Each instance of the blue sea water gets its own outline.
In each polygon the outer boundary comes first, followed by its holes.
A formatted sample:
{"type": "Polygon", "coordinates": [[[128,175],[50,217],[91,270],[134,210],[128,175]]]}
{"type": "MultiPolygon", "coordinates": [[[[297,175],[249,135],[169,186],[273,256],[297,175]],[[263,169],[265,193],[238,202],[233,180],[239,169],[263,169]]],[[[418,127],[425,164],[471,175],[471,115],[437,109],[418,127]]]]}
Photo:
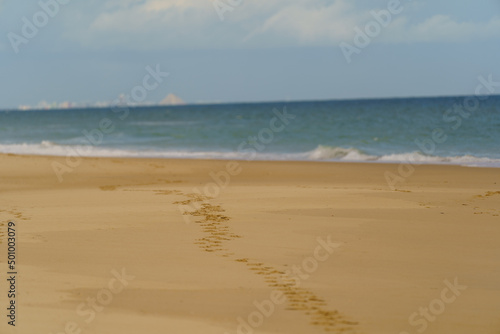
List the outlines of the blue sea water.
{"type": "Polygon", "coordinates": [[[467,97],[375,99],[297,102],[172,106],[60,110],[0,111],[0,153],[59,155],[217,159],[296,160],[379,162],[401,162],[458,164],[472,166],[489,166],[500,167],[500,96],[489,96],[475,107],[463,108],[467,97]],[[282,121],[284,110],[291,116],[282,121]]]}

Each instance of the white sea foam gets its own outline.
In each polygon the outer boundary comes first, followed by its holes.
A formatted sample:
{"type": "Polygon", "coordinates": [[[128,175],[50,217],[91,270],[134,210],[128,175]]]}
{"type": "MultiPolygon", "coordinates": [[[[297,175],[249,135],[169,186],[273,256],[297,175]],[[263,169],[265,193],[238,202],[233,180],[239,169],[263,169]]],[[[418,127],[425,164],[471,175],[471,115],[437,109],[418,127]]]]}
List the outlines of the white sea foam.
{"type": "Polygon", "coordinates": [[[469,166],[500,167],[500,159],[494,159],[469,155],[457,156],[429,156],[416,151],[407,153],[383,155],[379,156],[367,154],[356,148],[347,148],[323,146],[321,145],[309,152],[293,153],[258,153],[254,155],[235,151],[196,151],[174,150],[142,150],[123,148],[113,148],[101,146],[83,145],[60,145],[50,141],[44,141],[34,144],[30,143],[14,144],[0,144],[0,153],[10,153],[24,155],[75,156],[100,157],[119,157],[152,158],[198,159],[259,160],[300,161],[306,160],[313,161],[371,162],[376,163],[391,163],[410,162],[416,164],[455,164],[469,166]]]}
{"type": "Polygon", "coordinates": [[[308,160],[339,160],[362,161],[372,161],[377,159],[377,157],[365,154],[361,151],[357,149],[353,148],[349,148],[333,147],[320,145],[314,150],[308,153],[308,160]]]}
{"type": "Polygon", "coordinates": [[[470,155],[456,156],[434,156],[426,155],[418,151],[396,154],[390,154],[378,156],[374,155],[369,155],[355,148],[345,148],[324,146],[320,145],[308,154],[308,160],[338,161],[361,162],[369,162],[392,163],[408,162],[416,164],[455,164],[471,166],[485,166],[500,167],[500,159],[495,159],[482,157],[478,157],[470,155]]]}

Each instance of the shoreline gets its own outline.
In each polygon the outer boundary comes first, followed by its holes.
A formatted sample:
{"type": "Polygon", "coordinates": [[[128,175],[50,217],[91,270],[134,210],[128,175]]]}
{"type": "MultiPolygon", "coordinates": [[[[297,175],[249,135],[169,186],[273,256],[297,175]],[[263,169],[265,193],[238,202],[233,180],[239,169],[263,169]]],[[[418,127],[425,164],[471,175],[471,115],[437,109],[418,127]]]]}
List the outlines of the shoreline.
{"type": "Polygon", "coordinates": [[[43,158],[48,158],[56,160],[65,159],[68,157],[73,157],[79,159],[112,159],[135,160],[139,161],[144,160],[157,160],[189,162],[189,161],[212,162],[228,162],[233,161],[241,163],[250,163],[254,162],[259,163],[303,163],[338,164],[383,165],[396,166],[409,164],[418,167],[423,166],[439,166],[460,167],[469,168],[492,169],[499,169],[500,166],[476,165],[470,166],[457,163],[415,162],[410,163],[407,161],[363,161],[348,160],[344,161],[334,160],[277,160],[255,159],[243,159],[201,158],[191,158],[159,157],[148,157],[116,156],[118,157],[108,156],[80,156],[33,154],[5,153],[0,152],[0,156],[43,158]]]}

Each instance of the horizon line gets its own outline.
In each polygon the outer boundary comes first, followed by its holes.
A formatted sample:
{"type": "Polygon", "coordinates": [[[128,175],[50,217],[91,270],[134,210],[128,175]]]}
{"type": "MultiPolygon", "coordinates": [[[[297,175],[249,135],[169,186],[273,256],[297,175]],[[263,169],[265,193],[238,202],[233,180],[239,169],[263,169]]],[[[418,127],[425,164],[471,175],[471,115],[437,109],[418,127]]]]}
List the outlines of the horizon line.
{"type": "MultiPolygon", "coordinates": [[[[158,103],[144,104],[123,104],[111,104],[107,106],[97,106],[93,105],[87,106],[63,107],[49,108],[41,108],[33,107],[28,109],[14,108],[0,108],[0,111],[39,111],[56,110],[60,111],[67,110],[100,109],[107,109],[115,107],[142,108],[149,108],[168,107],[172,108],[181,107],[199,106],[218,105],[240,105],[263,104],[296,103],[300,103],[344,101],[390,100],[413,99],[451,98],[455,98],[476,96],[476,94],[458,94],[454,95],[430,95],[414,96],[376,97],[343,98],[342,98],[289,100],[274,100],[226,102],[188,102],[181,104],[162,104],[158,103]]],[[[500,96],[500,94],[483,94],[479,96],[500,96]]]]}

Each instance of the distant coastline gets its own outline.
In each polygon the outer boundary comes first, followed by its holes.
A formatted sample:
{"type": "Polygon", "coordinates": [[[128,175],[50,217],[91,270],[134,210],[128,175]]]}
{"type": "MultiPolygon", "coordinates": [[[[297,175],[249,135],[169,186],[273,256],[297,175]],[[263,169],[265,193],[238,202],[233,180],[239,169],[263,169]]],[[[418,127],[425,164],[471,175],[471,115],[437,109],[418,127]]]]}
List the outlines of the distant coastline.
{"type": "MultiPolygon", "coordinates": [[[[173,103],[173,104],[153,102],[133,103],[127,103],[123,101],[117,103],[116,101],[112,102],[82,103],[71,103],[67,102],[57,103],[55,102],[42,107],[38,106],[33,106],[23,105],[16,108],[0,108],[0,111],[25,111],[62,110],[77,110],[100,109],[107,109],[125,105],[130,108],[140,108],[173,107],[196,106],[225,105],[254,105],[267,104],[271,105],[276,104],[299,103],[312,103],[335,102],[370,101],[403,100],[436,99],[441,99],[466,98],[475,94],[463,95],[447,95],[425,96],[411,96],[405,97],[401,96],[391,97],[371,97],[349,98],[335,98],[313,99],[282,100],[246,101],[236,101],[232,102],[218,101],[211,102],[207,101],[191,102],[182,100],[182,103],[173,103]]],[[[487,97],[499,97],[500,94],[488,94],[487,97]]]]}

